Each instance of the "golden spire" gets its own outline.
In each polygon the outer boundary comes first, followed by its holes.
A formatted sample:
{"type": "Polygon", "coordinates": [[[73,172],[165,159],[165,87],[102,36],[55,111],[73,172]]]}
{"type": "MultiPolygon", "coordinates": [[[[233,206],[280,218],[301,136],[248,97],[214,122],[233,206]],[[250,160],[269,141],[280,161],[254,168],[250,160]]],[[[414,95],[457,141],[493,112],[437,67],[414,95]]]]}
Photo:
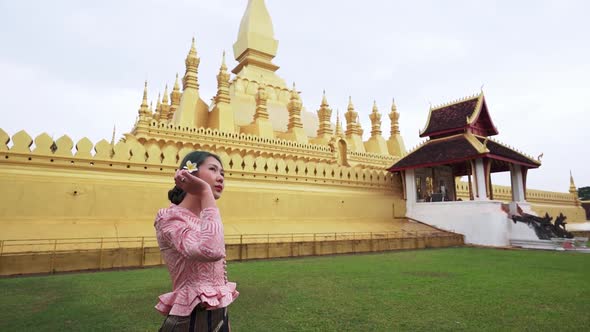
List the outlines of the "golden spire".
{"type": "Polygon", "coordinates": [[[287,127],[290,132],[294,128],[303,128],[301,120],[301,115],[302,103],[299,95],[296,89],[295,82],[293,82],[293,86],[291,92],[291,97],[287,107],[289,114],[289,118],[287,127]]]}
{"type": "Polygon", "coordinates": [[[165,86],[165,90],[163,96],[162,103],[164,104],[168,104],[169,102],[168,96],[168,92],[167,83],[165,86]]]}
{"type": "Polygon", "coordinates": [[[158,95],[155,112],[154,118],[155,120],[159,121],[161,117],[161,95],[159,92],[158,95]]]}
{"type": "Polygon", "coordinates": [[[569,193],[573,196],[576,206],[580,206],[581,205],[581,201],[579,197],[578,192],[576,188],[571,170],[570,171],[570,184],[569,193]]]}
{"type": "Polygon", "coordinates": [[[226,53],[225,55],[225,50],[223,50],[222,57],[222,63],[220,69],[220,71],[225,71],[223,72],[227,71],[227,68],[225,60],[226,53]]]}
{"type": "Polygon", "coordinates": [[[320,108],[317,112],[319,121],[319,125],[317,135],[319,137],[330,135],[332,135],[333,132],[331,128],[331,124],[330,120],[332,112],[327,101],[326,95],[324,89],[321,103],[320,108]]]}
{"type": "Polygon", "coordinates": [[[200,62],[200,58],[198,58],[195,45],[195,39],[193,36],[191,47],[187,56],[185,60],[186,70],[185,75],[183,78],[183,90],[186,90],[188,88],[199,89],[198,78],[198,67],[200,62]]]}
{"type": "Polygon", "coordinates": [[[176,110],[180,104],[180,101],[182,93],[180,92],[179,83],[179,76],[177,72],[176,76],[175,83],[173,87],[173,90],[170,95],[171,101],[170,110],[168,114],[168,120],[171,120],[176,110]]]}
{"type": "Polygon", "coordinates": [[[144,83],[144,87],[142,103],[141,105],[142,107],[146,107],[148,106],[147,101],[148,101],[147,92],[147,79],[144,83]]]}
{"type": "Polygon", "coordinates": [[[335,135],[338,136],[343,136],[343,132],[340,120],[339,114],[339,110],[337,109],[336,125],[335,130],[335,135]]]}
{"type": "Polygon", "coordinates": [[[221,64],[219,72],[217,76],[217,93],[214,99],[216,104],[223,103],[228,103],[228,105],[230,101],[229,88],[229,83],[230,75],[227,71],[227,67],[225,63],[225,51],[223,51],[222,60],[222,64],[221,64]]]}
{"type": "Polygon", "coordinates": [[[392,99],[391,113],[390,111],[389,116],[389,117],[391,121],[391,136],[394,136],[400,134],[399,127],[399,119],[400,115],[397,110],[397,107],[395,103],[395,99],[392,99]]]}
{"type": "Polygon", "coordinates": [[[158,120],[161,121],[166,121],[168,120],[170,108],[168,96],[168,90],[167,85],[166,83],[165,88],[165,89],[162,100],[162,104],[160,106],[160,115],[158,120]]]}
{"type": "Polygon", "coordinates": [[[144,84],[144,88],[142,102],[138,111],[140,118],[149,116],[151,115],[151,111],[148,107],[148,100],[147,83],[147,79],[144,84]]]}
{"type": "Polygon", "coordinates": [[[177,72],[176,74],[175,83],[173,87],[173,91],[180,91],[179,87],[178,78],[179,76],[177,72]]]}
{"type": "Polygon", "coordinates": [[[321,106],[329,106],[326,98],[325,91],[324,89],[323,91],[323,95],[321,103],[321,106]]]}
{"type": "Polygon", "coordinates": [[[358,117],[358,113],[354,111],[354,105],[353,105],[351,96],[349,96],[349,101],[347,109],[345,116],[347,124],[346,134],[347,136],[355,134],[360,135],[362,135],[362,130],[359,125],[357,121],[358,117]]]}
{"type": "Polygon", "coordinates": [[[569,192],[577,197],[577,190],[574,181],[573,176],[571,170],[570,171],[570,183],[569,192]]]}
{"type": "Polygon", "coordinates": [[[114,146],[115,144],[116,127],[116,126],[114,123],[113,128],[111,143],[111,146],[114,146]]]}
{"type": "Polygon", "coordinates": [[[269,116],[267,110],[267,102],[268,96],[266,91],[266,87],[261,78],[260,81],[257,94],[256,95],[256,108],[254,116],[254,120],[261,119],[269,119],[269,116]]]}
{"type": "Polygon", "coordinates": [[[381,115],[378,111],[378,109],[375,99],[374,102],[371,114],[369,115],[372,125],[371,136],[378,136],[382,134],[381,129],[381,115]]]}
{"type": "Polygon", "coordinates": [[[233,71],[237,75],[245,65],[249,65],[262,68],[273,72],[280,68],[270,62],[276,55],[278,45],[278,41],[274,39],[274,31],[272,21],[269,13],[266,7],[264,0],[249,0],[247,7],[240,24],[237,41],[233,44],[234,56],[239,63],[233,71]]]}

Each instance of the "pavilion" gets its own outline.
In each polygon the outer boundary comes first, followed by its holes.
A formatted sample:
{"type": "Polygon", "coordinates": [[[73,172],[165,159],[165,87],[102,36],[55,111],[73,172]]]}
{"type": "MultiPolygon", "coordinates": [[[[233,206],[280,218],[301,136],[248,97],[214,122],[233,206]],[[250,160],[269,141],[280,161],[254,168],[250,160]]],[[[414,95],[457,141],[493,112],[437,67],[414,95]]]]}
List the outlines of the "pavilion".
{"type": "MultiPolygon", "coordinates": [[[[539,168],[541,162],[490,138],[498,133],[490,115],[483,92],[479,94],[437,107],[431,108],[425,128],[420,132],[420,137],[428,137],[427,141],[403,157],[388,169],[391,172],[400,172],[401,176],[408,217],[448,230],[463,233],[466,237],[466,242],[490,245],[508,245],[511,237],[507,217],[520,209],[528,213],[533,213],[526,201],[526,176],[529,169],[539,168]],[[503,201],[494,201],[491,174],[498,172],[511,172],[511,182],[512,200],[509,204],[509,214],[503,208],[503,201]],[[455,190],[455,180],[464,176],[468,178],[470,202],[459,202],[455,190]],[[484,223],[484,227],[473,227],[478,222],[484,223]],[[497,222],[485,222],[492,218],[497,222]]],[[[527,237],[531,234],[519,234],[527,237]]]]}

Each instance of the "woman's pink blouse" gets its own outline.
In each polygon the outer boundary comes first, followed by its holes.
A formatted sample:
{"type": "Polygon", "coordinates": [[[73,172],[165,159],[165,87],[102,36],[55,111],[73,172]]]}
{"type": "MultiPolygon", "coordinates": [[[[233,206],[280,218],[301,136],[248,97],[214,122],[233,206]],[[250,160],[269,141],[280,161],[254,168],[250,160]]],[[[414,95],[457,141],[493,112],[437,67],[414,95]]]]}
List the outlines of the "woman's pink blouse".
{"type": "Polygon", "coordinates": [[[173,291],[159,296],[159,302],[156,306],[157,310],[165,315],[189,316],[194,308],[201,302],[208,309],[222,308],[231,304],[240,293],[236,290],[236,284],[227,280],[224,237],[220,214],[218,208],[208,208],[203,210],[198,217],[189,210],[172,204],[169,208],[159,210],[154,224],[161,253],[170,273],[173,285],[173,291]]]}

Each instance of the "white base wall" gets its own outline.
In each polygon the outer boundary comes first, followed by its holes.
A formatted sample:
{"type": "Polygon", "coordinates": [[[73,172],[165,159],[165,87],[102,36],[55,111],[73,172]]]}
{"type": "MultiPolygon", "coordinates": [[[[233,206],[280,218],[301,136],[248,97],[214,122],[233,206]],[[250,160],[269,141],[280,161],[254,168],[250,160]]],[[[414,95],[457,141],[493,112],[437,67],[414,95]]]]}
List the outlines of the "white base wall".
{"type": "MultiPolygon", "coordinates": [[[[441,229],[465,235],[465,242],[469,244],[492,246],[510,246],[510,239],[531,240],[538,240],[534,230],[527,225],[519,222],[515,224],[502,209],[502,201],[463,201],[407,204],[407,213],[408,217],[441,229]]],[[[527,203],[519,202],[519,206],[527,213],[534,214],[527,203]]]]}
{"type": "Polygon", "coordinates": [[[569,223],[566,225],[566,229],[569,231],[590,231],[590,222],[584,222],[582,223],[569,223]]]}

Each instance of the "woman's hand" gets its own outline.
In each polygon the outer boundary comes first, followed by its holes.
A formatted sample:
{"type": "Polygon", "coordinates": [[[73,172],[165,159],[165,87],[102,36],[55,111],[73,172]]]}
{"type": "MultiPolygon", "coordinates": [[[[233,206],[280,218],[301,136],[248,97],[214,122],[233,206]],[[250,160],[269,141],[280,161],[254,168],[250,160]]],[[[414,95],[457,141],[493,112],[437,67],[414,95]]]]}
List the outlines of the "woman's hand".
{"type": "Polygon", "coordinates": [[[211,192],[211,188],[209,184],[198,177],[192,174],[188,170],[182,169],[177,171],[174,177],[175,182],[176,186],[183,190],[188,194],[197,195],[202,195],[208,192],[211,192]]]}

